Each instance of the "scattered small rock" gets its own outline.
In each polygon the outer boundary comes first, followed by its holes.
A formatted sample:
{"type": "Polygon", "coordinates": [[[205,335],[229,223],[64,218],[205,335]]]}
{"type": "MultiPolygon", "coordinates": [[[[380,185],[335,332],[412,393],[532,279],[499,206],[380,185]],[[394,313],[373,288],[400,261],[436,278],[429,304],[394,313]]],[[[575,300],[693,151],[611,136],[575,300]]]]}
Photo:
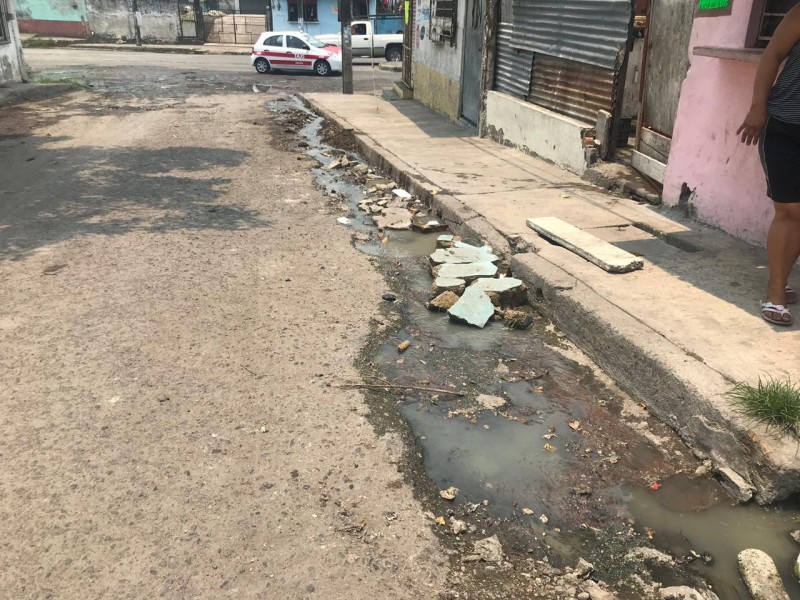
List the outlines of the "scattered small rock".
{"type": "Polygon", "coordinates": [[[405,351],[410,347],[411,343],[409,340],[406,340],[398,344],[397,348],[399,353],[401,353],[405,351]]]}
{"type": "Polygon", "coordinates": [[[439,492],[440,497],[446,500],[452,501],[456,498],[459,492],[459,489],[452,486],[448,488],[439,492]]]}
{"type": "Polygon", "coordinates": [[[504,560],[504,556],[501,544],[496,534],[491,537],[476,541],[474,544],[474,552],[478,557],[479,560],[492,563],[499,563],[504,560]]]}
{"type": "Polygon", "coordinates": [[[796,530],[794,530],[790,532],[790,536],[796,543],[800,544],[800,529],[796,530]]]}
{"type": "Polygon", "coordinates": [[[593,492],[592,488],[588,485],[584,484],[577,484],[572,490],[573,494],[580,496],[590,496],[593,492]]]}
{"type": "Polygon", "coordinates": [[[707,596],[696,590],[687,586],[673,586],[662,588],[659,592],[662,600],[708,600],[707,596]]]}
{"type": "Polygon", "coordinates": [[[450,521],[453,534],[458,535],[467,531],[468,531],[468,526],[464,521],[455,519],[456,518],[451,517],[450,521]]]}
{"type": "Polygon", "coordinates": [[[533,324],[534,318],[532,313],[525,311],[510,309],[503,311],[503,320],[505,325],[509,328],[523,330],[528,328],[533,324]]]}
{"type": "Polygon", "coordinates": [[[159,403],[163,403],[169,401],[169,396],[165,394],[161,394],[157,397],[157,400],[159,403]]]}
{"type": "Polygon", "coordinates": [[[382,294],[382,299],[385,301],[389,302],[393,302],[397,300],[397,296],[393,293],[389,292],[382,294]]]}
{"type": "Polygon", "coordinates": [[[611,593],[605,590],[597,583],[591,580],[588,580],[581,585],[588,594],[590,600],[616,600],[616,597],[611,593]]]}

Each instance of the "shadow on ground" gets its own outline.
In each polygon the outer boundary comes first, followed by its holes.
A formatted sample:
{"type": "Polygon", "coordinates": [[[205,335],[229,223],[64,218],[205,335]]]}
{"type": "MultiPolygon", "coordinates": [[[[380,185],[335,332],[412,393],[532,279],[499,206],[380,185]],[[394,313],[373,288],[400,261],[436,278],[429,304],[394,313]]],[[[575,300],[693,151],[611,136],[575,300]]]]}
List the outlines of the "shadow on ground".
{"type": "Polygon", "coordinates": [[[230,181],[219,170],[233,169],[242,164],[250,153],[233,149],[178,146],[160,149],[81,146],[75,147],[57,147],[69,139],[37,136],[21,137],[0,138],[0,152],[6,157],[0,193],[0,259],[19,259],[43,246],[88,235],[120,235],[133,231],[166,232],[184,229],[207,229],[230,230],[269,226],[269,221],[242,204],[221,201],[230,181]]]}

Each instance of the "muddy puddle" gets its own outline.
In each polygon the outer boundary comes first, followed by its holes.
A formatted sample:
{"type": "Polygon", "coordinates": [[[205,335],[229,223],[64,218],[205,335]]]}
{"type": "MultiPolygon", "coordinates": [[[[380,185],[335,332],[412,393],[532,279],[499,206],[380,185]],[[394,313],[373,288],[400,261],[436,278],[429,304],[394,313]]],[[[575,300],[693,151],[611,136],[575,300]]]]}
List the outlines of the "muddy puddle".
{"type": "MultiPolygon", "coordinates": [[[[800,548],[788,535],[800,526],[800,505],[796,501],[766,508],[734,504],[714,479],[691,477],[699,463],[670,430],[650,416],[645,408],[628,399],[548,322],[538,317],[528,331],[509,330],[500,322],[490,322],[483,331],[450,322],[445,314],[429,311],[431,280],[427,257],[435,249],[437,234],[421,234],[408,231],[378,234],[370,217],[357,208],[364,196],[364,185],[322,167],[313,169],[318,186],[328,195],[332,224],[338,216],[347,216],[356,248],[372,256],[398,298],[385,306],[397,329],[370,355],[365,375],[405,388],[382,396],[388,406],[392,404],[409,425],[431,484],[438,489],[459,488],[454,506],[465,507],[463,515],[479,506],[487,515],[529,535],[528,547],[544,547],[553,563],[574,564],[579,556],[596,564],[599,578],[615,584],[636,574],[636,567],[621,568],[627,552],[638,547],[655,547],[673,558],[669,570],[648,564],[655,580],[667,585],[691,585],[691,572],[709,581],[721,600],[742,600],[750,598],[736,571],[736,554],[749,546],[767,551],[777,563],[791,598],[800,600],[800,587],[790,572],[800,548]],[[489,409],[477,400],[483,394],[503,405],[489,409]],[[410,340],[409,350],[398,353],[398,342],[410,340]],[[427,386],[441,392],[419,391],[427,386]]],[[[270,104],[273,111],[301,115],[297,129],[307,154],[325,166],[338,151],[321,142],[321,120],[292,98],[270,104]]]]}

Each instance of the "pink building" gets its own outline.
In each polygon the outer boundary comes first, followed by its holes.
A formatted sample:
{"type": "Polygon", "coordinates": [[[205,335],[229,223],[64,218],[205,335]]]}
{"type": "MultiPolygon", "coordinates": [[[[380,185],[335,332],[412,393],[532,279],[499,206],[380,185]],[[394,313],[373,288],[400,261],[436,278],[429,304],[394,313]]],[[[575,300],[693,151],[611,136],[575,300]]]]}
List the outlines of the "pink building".
{"type": "Polygon", "coordinates": [[[736,132],[750,106],[753,81],[763,46],[790,2],[771,0],[730,0],[728,8],[715,11],[698,10],[694,19],[689,48],[690,67],[682,87],[664,182],[663,196],[665,203],[672,205],[683,203],[701,220],[747,240],[763,243],[772,214],[771,202],[766,196],[766,184],[756,148],[744,146],[738,142],[736,132]]]}

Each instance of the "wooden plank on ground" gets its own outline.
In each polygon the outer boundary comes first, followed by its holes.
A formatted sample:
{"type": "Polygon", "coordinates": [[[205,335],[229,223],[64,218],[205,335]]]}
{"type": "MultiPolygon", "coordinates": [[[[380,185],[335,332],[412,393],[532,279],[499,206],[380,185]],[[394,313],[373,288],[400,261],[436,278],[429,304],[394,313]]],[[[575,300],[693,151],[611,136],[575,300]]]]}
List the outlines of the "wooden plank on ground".
{"type": "Polygon", "coordinates": [[[643,260],[556,217],[544,217],[527,219],[528,226],[544,237],[555,242],[605,270],[611,273],[624,273],[643,268],[643,260]]]}
{"type": "Polygon", "coordinates": [[[665,176],[666,164],[660,162],[640,152],[634,150],[632,153],[632,158],[631,162],[632,166],[643,174],[662,184],[664,183],[665,176]]]}

